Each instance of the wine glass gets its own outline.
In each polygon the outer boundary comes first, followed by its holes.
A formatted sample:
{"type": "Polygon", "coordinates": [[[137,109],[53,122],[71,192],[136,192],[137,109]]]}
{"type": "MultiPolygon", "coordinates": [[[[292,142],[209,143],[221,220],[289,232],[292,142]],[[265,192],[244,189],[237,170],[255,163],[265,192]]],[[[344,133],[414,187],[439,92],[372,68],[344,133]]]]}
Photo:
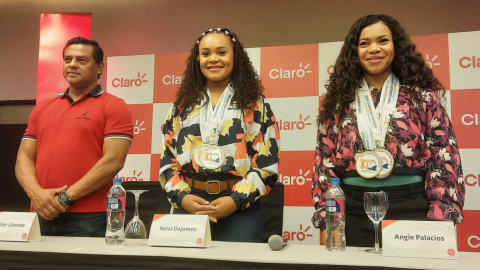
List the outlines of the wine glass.
{"type": "Polygon", "coordinates": [[[146,229],[144,223],[140,219],[138,215],[138,203],[140,194],[149,191],[147,190],[127,190],[127,192],[134,194],[135,198],[135,213],[133,218],[129,222],[126,227],[125,232],[125,246],[143,246],[147,244],[146,229]]]}
{"type": "Polygon", "coordinates": [[[386,192],[382,191],[378,192],[364,192],[364,205],[365,211],[367,215],[374,224],[375,230],[375,248],[365,250],[366,252],[377,253],[381,253],[382,249],[379,246],[378,228],[381,221],[385,216],[388,208],[388,196],[386,192]]]}

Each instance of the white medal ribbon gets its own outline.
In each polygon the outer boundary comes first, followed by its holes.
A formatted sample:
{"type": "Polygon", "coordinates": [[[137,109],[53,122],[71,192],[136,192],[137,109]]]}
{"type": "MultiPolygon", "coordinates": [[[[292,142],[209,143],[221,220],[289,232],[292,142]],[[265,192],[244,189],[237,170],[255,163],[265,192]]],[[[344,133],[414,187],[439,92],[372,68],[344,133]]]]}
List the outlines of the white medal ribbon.
{"type": "Polygon", "coordinates": [[[367,150],[358,156],[356,167],[357,172],[364,178],[385,178],[392,172],[394,159],[392,154],[385,148],[385,139],[392,116],[396,108],[396,104],[399,92],[399,79],[392,73],[390,73],[383,85],[380,99],[376,108],[375,108],[368,85],[364,77],[356,93],[356,99],[357,121],[358,129],[364,145],[367,150]]]}
{"type": "Polygon", "coordinates": [[[380,100],[376,109],[367,84],[364,77],[363,81],[356,93],[356,99],[357,123],[360,135],[366,149],[371,150],[384,147],[385,139],[392,116],[396,108],[396,104],[399,92],[399,79],[392,73],[390,73],[383,86],[381,92],[382,92],[380,100]]]}
{"type": "Polygon", "coordinates": [[[234,91],[230,83],[223,92],[218,101],[214,110],[212,104],[210,91],[207,87],[207,94],[210,101],[207,104],[207,97],[205,96],[201,103],[200,114],[200,128],[203,144],[202,146],[198,147],[193,156],[193,158],[197,164],[209,169],[213,169],[214,170],[220,168],[225,162],[226,158],[222,149],[217,146],[219,137],[224,124],[227,111],[234,94],[234,91]]]}
{"type": "Polygon", "coordinates": [[[210,101],[207,105],[207,97],[204,97],[201,103],[200,116],[200,128],[203,144],[217,145],[221,130],[223,129],[224,122],[227,111],[234,94],[234,91],[230,83],[227,87],[223,92],[214,110],[213,108],[211,100],[210,90],[207,87],[207,93],[210,101]]]}

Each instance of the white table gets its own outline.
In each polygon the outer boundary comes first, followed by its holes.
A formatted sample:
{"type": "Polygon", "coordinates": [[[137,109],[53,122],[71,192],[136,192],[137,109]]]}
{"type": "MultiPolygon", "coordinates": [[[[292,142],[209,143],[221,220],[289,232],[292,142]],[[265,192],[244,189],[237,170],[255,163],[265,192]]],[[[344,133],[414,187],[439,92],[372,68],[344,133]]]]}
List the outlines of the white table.
{"type": "MultiPolygon", "coordinates": [[[[122,256],[126,262],[133,262],[138,259],[138,263],[147,259],[151,262],[155,262],[155,257],[172,259],[182,262],[177,258],[202,259],[225,265],[224,269],[233,268],[234,262],[255,263],[255,267],[261,268],[263,264],[271,270],[270,264],[286,264],[284,269],[304,269],[315,265],[315,267],[340,265],[356,267],[368,267],[372,269],[376,267],[406,268],[415,269],[478,269],[480,262],[480,253],[459,252],[457,260],[450,260],[384,257],[380,254],[372,254],[363,252],[361,248],[347,247],[346,252],[338,253],[327,251],[324,246],[301,245],[287,245],[282,251],[271,251],[267,244],[221,242],[213,241],[210,248],[188,248],[154,247],[147,246],[143,247],[114,247],[105,245],[103,238],[48,237],[44,236],[40,242],[0,242],[0,268],[2,268],[2,260],[7,261],[14,265],[29,261],[34,262],[37,255],[54,256],[49,259],[48,263],[55,263],[55,258],[74,258],[66,255],[75,253],[80,260],[76,266],[81,265],[81,260],[92,260],[109,258],[110,260],[117,258],[112,256],[122,256]],[[91,255],[112,255],[95,257],[91,255]]],[[[201,260],[191,260],[197,270],[202,268],[201,260]]],[[[65,269],[70,268],[67,264],[65,269]]],[[[39,265],[43,262],[39,261],[39,265]]]]}

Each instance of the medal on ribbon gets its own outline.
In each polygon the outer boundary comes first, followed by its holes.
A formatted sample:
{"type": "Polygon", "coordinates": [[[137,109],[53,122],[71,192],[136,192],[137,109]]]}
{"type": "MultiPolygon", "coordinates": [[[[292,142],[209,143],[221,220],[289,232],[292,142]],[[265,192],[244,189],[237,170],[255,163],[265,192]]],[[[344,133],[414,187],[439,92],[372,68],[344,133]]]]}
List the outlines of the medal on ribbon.
{"type": "Polygon", "coordinates": [[[225,164],[226,158],[224,153],[222,149],[219,147],[215,145],[207,145],[206,147],[202,148],[202,150],[200,154],[200,157],[201,165],[206,168],[214,170],[219,168],[225,164]]]}
{"type": "Polygon", "coordinates": [[[381,179],[385,178],[390,175],[393,169],[394,159],[394,158],[391,152],[384,148],[378,148],[373,152],[378,155],[381,161],[381,169],[379,173],[376,177],[377,178],[381,179]]]}
{"type": "Polygon", "coordinates": [[[196,150],[192,155],[192,159],[198,166],[202,166],[202,155],[203,151],[207,146],[208,148],[208,144],[204,144],[200,146],[199,146],[196,150]]]}
{"type": "MultiPolygon", "coordinates": [[[[203,144],[195,150],[192,158],[198,165],[208,169],[212,169],[213,170],[218,169],[226,163],[226,156],[223,150],[218,146],[218,142],[224,123],[228,107],[233,97],[234,92],[230,83],[220,97],[214,110],[211,102],[207,103],[207,96],[202,101],[200,111],[200,128],[203,144]]],[[[208,100],[212,101],[209,89],[207,87],[208,100]]]]}
{"type": "Polygon", "coordinates": [[[359,174],[361,176],[365,178],[371,178],[375,177],[380,173],[381,169],[381,159],[375,152],[371,151],[365,151],[359,155],[356,161],[356,170],[359,174]]]}
{"type": "Polygon", "coordinates": [[[399,80],[392,72],[385,82],[382,88],[382,92],[378,106],[375,108],[368,86],[365,80],[361,83],[356,93],[356,99],[357,119],[358,129],[366,151],[358,156],[356,163],[356,170],[363,178],[371,178],[375,177],[379,179],[385,178],[391,174],[394,164],[394,155],[384,147],[385,139],[393,113],[396,108],[396,102],[398,97],[399,87],[399,80]]]}

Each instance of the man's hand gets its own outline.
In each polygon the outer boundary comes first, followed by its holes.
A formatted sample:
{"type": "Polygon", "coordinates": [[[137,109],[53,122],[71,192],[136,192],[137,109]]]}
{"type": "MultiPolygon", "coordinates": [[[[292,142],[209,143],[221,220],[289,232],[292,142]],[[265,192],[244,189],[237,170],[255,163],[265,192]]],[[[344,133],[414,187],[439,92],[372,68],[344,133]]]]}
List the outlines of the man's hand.
{"type": "Polygon", "coordinates": [[[44,189],[41,187],[37,178],[36,163],[37,146],[36,141],[30,140],[22,140],[19,149],[17,157],[17,162],[15,168],[16,176],[18,181],[28,195],[32,202],[33,209],[43,218],[49,221],[65,211],[68,206],[61,204],[58,200],[58,193],[67,189],[67,185],[58,188],[48,189],[44,189]]]}
{"type": "Polygon", "coordinates": [[[47,220],[51,220],[56,217],[57,217],[66,210],[69,206],[64,205],[58,201],[58,194],[63,191],[69,187],[66,185],[60,188],[48,189],[44,189],[40,188],[33,191],[30,198],[32,202],[32,205],[35,211],[43,218],[47,220]]]}
{"type": "Polygon", "coordinates": [[[188,194],[183,197],[181,204],[182,208],[189,212],[190,213],[194,214],[199,212],[200,211],[211,211],[215,209],[215,207],[210,205],[209,206],[209,202],[202,198],[195,195],[188,194]]]}
{"type": "Polygon", "coordinates": [[[235,202],[232,197],[228,196],[224,196],[217,199],[210,203],[210,205],[215,207],[215,209],[203,211],[196,212],[196,214],[208,214],[209,216],[210,221],[217,222],[218,219],[228,216],[237,210],[237,206],[235,202]]]}

